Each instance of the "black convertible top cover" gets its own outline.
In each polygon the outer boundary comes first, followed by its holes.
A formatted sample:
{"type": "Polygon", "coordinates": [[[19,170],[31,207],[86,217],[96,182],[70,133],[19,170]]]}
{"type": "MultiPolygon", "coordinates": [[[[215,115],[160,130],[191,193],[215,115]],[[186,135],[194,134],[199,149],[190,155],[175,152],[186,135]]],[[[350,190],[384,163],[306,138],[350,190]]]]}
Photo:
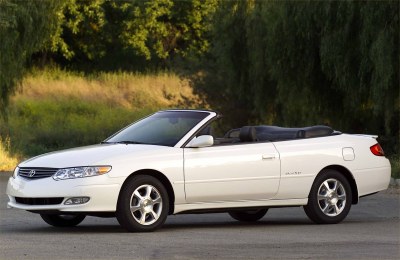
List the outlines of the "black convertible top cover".
{"type": "Polygon", "coordinates": [[[334,130],[327,126],[321,125],[299,128],[287,128],[275,126],[270,126],[263,125],[259,126],[254,126],[257,133],[257,137],[259,141],[268,141],[266,140],[273,141],[284,140],[297,139],[319,137],[328,136],[333,134],[334,130]]]}
{"type": "Polygon", "coordinates": [[[336,132],[330,127],[322,125],[311,126],[307,127],[297,128],[288,128],[275,126],[261,125],[256,126],[245,126],[241,128],[233,129],[227,132],[224,137],[227,138],[237,138],[238,140],[241,135],[244,141],[250,141],[245,138],[249,132],[250,133],[255,132],[255,136],[252,141],[279,141],[308,138],[329,136],[334,134],[338,134],[341,132],[336,132]]]}

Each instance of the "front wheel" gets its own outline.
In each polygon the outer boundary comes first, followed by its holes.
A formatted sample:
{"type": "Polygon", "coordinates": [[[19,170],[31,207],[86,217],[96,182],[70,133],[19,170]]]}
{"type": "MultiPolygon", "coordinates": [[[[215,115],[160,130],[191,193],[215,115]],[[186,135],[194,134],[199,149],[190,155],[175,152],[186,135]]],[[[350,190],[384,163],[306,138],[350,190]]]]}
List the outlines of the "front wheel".
{"type": "Polygon", "coordinates": [[[127,230],[133,232],[146,232],[153,231],[162,226],[167,217],[169,209],[169,201],[168,194],[165,188],[159,180],[151,176],[144,175],[140,175],[129,179],[122,189],[120,195],[117,207],[117,211],[116,214],[118,222],[127,230]]]}
{"type": "Polygon", "coordinates": [[[71,227],[75,226],[79,224],[85,219],[86,215],[69,215],[49,214],[40,214],[40,215],[44,221],[50,225],[57,227],[71,227]]]}
{"type": "Polygon", "coordinates": [[[335,224],[341,222],[348,214],[350,210],[352,201],[352,194],[350,185],[346,178],[339,172],[334,170],[325,170],[315,180],[309,195],[308,204],[304,208],[306,214],[312,221],[318,224],[335,224]]]}
{"type": "Polygon", "coordinates": [[[268,210],[269,209],[261,209],[259,210],[238,211],[234,211],[228,212],[229,215],[236,220],[246,222],[253,222],[257,221],[263,217],[264,217],[268,210]]]}

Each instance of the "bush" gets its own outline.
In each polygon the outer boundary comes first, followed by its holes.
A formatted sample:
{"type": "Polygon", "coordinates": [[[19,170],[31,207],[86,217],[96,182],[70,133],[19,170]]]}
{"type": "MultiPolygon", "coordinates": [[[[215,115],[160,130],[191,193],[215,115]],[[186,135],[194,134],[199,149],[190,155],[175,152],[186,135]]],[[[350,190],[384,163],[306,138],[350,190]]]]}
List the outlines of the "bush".
{"type": "Polygon", "coordinates": [[[392,155],[394,156],[389,157],[391,164],[392,170],[391,174],[393,178],[398,179],[400,179],[400,155],[398,154],[396,155],[392,155]]]}

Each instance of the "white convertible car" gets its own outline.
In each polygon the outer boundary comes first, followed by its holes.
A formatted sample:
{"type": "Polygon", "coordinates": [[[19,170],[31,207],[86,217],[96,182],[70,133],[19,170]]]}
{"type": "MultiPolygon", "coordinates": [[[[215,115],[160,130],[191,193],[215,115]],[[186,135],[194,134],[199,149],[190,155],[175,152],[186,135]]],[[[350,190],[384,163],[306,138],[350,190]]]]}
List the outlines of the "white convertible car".
{"type": "Polygon", "coordinates": [[[220,137],[213,136],[212,127],[220,117],[216,112],[197,110],[168,110],[155,113],[128,126],[100,144],[45,154],[20,163],[9,180],[7,188],[9,199],[8,206],[40,214],[44,221],[51,225],[61,227],[78,225],[86,216],[116,217],[121,225],[129,231],[153,231],[161,226],[169,214],[205,212],[227,212],[235,219],[241,221],[256,221],[263,217],[270,207],[303,206],[306,214],[315,223],[329,224],[341,222],[348,213],[352,204],[358,203],[359,198],[386,189],[390,181],[391,166],[375,136],[342,134],[326,126],[315,126],[300,128],[285,128],[264,125],[248,126],[230,130],[220,137]]]}

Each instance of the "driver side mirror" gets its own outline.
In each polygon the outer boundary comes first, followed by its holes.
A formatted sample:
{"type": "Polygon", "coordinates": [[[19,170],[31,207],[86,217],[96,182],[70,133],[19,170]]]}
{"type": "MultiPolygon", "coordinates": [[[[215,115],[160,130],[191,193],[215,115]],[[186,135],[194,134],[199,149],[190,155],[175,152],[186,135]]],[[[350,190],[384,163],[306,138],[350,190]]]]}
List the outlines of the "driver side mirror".
{"type": "Polygon", "coordinates": [[[186,147],[191,148],[199,148],[212,146],[214,143],[214,138],[210,135],[202,135],[198,137],[195,137],[190,141],[186,147]]]}

